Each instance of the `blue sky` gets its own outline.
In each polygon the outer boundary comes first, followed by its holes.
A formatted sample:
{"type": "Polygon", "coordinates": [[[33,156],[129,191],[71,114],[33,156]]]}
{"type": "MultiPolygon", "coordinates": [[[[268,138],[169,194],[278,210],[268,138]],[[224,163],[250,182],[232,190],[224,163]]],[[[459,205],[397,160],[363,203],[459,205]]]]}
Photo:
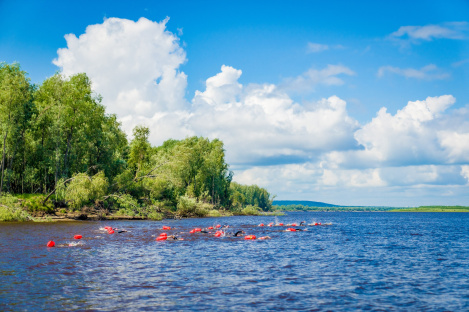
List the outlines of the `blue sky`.
{"type": "Polygon", "coordinates": [[[128,1],[4,1],[0,2],[0,61],[11,62],[18,61],[33,81],[38,84],[58,71],[68,74],[84,71],[90,76],[109,111],[117,114],[127,132],[137,124],[146,124],[152,131],[152,144],[159,144],[169,138],[183,138],[188,135],[219,137],[225,142],[228,160],[239,182],[256,183],[267,188],[280,199],[305,199],[355,205],[378,205],[469,204],[469,91],[469,1],[357,1],[234,1],[128,1]]]}

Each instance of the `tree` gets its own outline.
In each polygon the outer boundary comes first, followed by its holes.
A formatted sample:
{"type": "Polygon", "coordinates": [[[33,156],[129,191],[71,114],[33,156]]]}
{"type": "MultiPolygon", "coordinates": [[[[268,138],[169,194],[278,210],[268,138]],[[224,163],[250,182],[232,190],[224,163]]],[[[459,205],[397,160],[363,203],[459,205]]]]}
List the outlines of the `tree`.
{"type": "Polygon", "coordinates": [[[16,63],[11,65],[4,63],[0,63],[0,124],[2,136],[2,155],[1,166],[0,195],[3,190],[4,177],[6,160],[6,154],[10,152],[10,168],[11,168],[18,146],[17,142],[13,142],[10,145],[7,140],[10,134],[17,136],[27,117],[27,103],[30,103],[32,89],[25,72],[21,70],[20,65],[16,63]],[[9,145],[10,150],[7,149],[7,145],[9,145]]]}

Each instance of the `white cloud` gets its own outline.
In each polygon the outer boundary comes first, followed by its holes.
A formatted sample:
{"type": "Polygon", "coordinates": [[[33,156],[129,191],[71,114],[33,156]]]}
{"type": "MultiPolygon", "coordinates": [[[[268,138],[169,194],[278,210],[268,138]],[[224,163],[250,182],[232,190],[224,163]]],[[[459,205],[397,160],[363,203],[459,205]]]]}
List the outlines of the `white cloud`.
{"type": "Polygon", "coordinates": [[[402,69],[397,67],[387,66],[383,66],[379,68],[378,73],[378,77],[383,77],[386,72],[388,72],[403,76],[407,78],[412,78],[426,80],[440,80],[449,78],[450,74],[442,72],[434,64],[430,64],[425,66],[420,69],[416,69],[410,68],[402,69]]]}
{"type": "Polygon", "coordinates": [[[408,102],[407,106],[400,110],[393,116],[387,112],[386,108],[381,108],[376,117],[369,123],[365,125],[359,130],[355,132],[355,137],[358,143],[366,148],[364,150],[357,153],[371,153],[380,163],[399,164],[408,164],[427,163],[433,161],[440,161],[444,156],[444,154],[436,143],[436,132],[432,126],[427,124],[437,117],[451,105],[455,102],[455,98],[450,95],[436,97],[429,97],[424,101],[413,101],[408,102]]]}
{"type": "Polygon", "coordinates": [[[459,133],[455,131],[449,131],[443,130],[438,132],[438,137],[440,145],[445,149],[447,157],[450,162],[469,162],[469,133],[459,133]]]}
{"type": "Polygon", "coordinates": [[[184,97],[186,86],[186,75],[178,70],[179,66],[186,61],[185,51],[180,47],[178,37],[166,30],[167,19],[159,23],[142,18],[135,22],[130,20],[115,18],[108,18],[101,24],[88,26],[85,32],[77,38],[74,34],[66,34],[67,48],[58,49],[58,58],[52,62],[61,68],[65,75],[86,72],[93,82],[93,88],[103,96],[103,103],[109,112],[118,114],[122,118],[132,119],[141,116],[151,116],[158,111],[179,110],[187,108],[187,102],[184,97]]]}
{"type": "Polygon", "coordinates": [[[468,184],[469,184],[469,165],[464,165],[462,166],[461,167],[461,175],[466,179],[468,184]]]}
{"type": "MultiPolygon", "coordinates": [[[[356,75],[351,69],[342,65],[329,65],[322,69],[311,69],[299,76],[287,79],[280,84],[243,84],[239,82],[242,71],[226,65],[221,66],[221,71],[206,79],[205,90],[197,91],[191,102],[185,100],[186,76],[178,69],[187,59],[177,36],[166,30],[167,19],[158,23],[142,18],[136,22],[111,17],[98,25],[89,26],[81,36],[67,35],[67,48],[58,50],[58,57],[54,62],[67,75],[85,71],[93,81],[93,88],[102,95],[108,111],[117,114],[128,134],[135,125],[144,124],[150,128],[152,144],[157,145],[170,138],[180,139],[192,135],[220,138],[225,144],[227,160],[235,171],[235,180],[244,183],[256,183],[285,198],[319,200],[351,205],[356,204],[411,203],[419,198],[434,199],[451,193],[458,198],[468,198],[469,163],[469,109],[449,110],[455,99],[450,95],[428,98],[422,101],[411,101],[393,116],[383,107],[372,120],[362,126],[348,114],[346,101],[334,95],[307,105],[296,103],[289,94],[293,92],[310,92],[321,86],[336,86],[344,84],[343,76],[356,75]]],[[[433,64],[418,70],[383,67],[380,75],[390,72],[424,80],[433,75],[444,75],[433,64]]]]}
{"type": "Polygon", "coordinates": [[[342,65],[328,65],[325,69],[319,70],[312,68],[307,71],[298,77],[285,79],[283,83],[279,87],[287,92],[310,92],[315,90],[318,85],[330,86],[339,85],[343,85],[344,81],[337,76],[344,75],[351,76],[356,75],[354,71],[347,67],[342,65]]]}
{"type": "Polygon", "coordinates": [[[412,26],[403,26],[389,36],[392,39],[400,39],[409,40],[415,43],[423,40],[428,41],[436,39],[454,39],[459,40],[468,39],[469,24],[466,22],[451,22],[438,25],[412,26]]]}
{"type": "Polygon", "coordinates": [[[241,86],[238,81],[242,72],[228,66],[222,66],[221,72],[206,80],[206,88],[205,92],[197,91],[193,100],[193,113],[189,122],[196,133],[211,137],[218,137],[225,142],[232,162],[280,162],[305,160],[311,158],[311,153],[331,149],[342,150],[354,146],[353,132],[358,126],[357,122],[348,116],[345,102],[335,96],[319,101],[309,109],[295,103],[283,90],[271,84],[241,86]]]}
{"type": "Polygon", "coordinates": [[[344,46],[339,44],[335,45],[331,45],[316,43],[308,42],[307,47],[307,53],[315,53],[322,52],[328,50],[333,50],[342,49],[346,48],[344,46]]]}
{"type": "Polygon", "coordinates": [[[313,43],[309,42],[307,46],[307,52],[310,53],[315,53],[325,51],[329,49],[329,45],[321,44],[317,43],[313,43]]]}
{"type": "Polygon", "coordinates": [[[457,68],[469,63],[469,59],[463,59],[463,60],[456,62],[452,63],[451,66],[457,68]]]}

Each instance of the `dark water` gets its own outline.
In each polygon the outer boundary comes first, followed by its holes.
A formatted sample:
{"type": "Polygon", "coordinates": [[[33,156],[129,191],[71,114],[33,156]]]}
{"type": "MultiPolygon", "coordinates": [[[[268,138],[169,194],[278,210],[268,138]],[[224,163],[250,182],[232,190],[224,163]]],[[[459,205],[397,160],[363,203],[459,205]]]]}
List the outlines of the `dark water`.
{"type": "Polygon", "coordinates": [[[391,311],[469,311],[469,213],[290,213],[278,218],[279,222],[287,223],[303,221],[332,222],[330,226],[309,227],[303,232],[283,232],[281,227],[262,228],[255,225],[274,221],[274,217],[242,217],[195,219],[162,222],[136,221],[49,223],[0,223],[0,311],[166,311],[206,310],[213,309],[225,311],[269,311],[273,310],[332,311],[378,310],[391,311]],[[231,238],[218,238],[202,234],[180,234],[184,241],[154,241],[163,224],[176,227],[181,231],[187,232],[194,227],[207,227],[218,223],[229,224],[235,230],[239,229],[258,236],[268,235],[273,239],[264,241],[249,241],[231,238]],[[82,246],[47,248],[45,243],[52,239],[58,244],[73,243],[74,234],[83,234],[82,246]],[[98,229],[106,225],[126,229],[131,232],[111,235],[98,229]]]}

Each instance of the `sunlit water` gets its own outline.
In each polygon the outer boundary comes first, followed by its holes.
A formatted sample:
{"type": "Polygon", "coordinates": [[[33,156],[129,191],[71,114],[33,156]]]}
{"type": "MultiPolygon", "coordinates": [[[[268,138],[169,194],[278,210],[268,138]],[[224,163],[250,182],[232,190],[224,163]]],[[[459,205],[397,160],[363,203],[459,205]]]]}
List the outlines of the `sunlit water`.
{"type": "Polygon", "coordinates": [[[331,226],[310,226],[301,232],[285,232],[285,227],[257,227],[260,222],[265,224],[276,221],[274,217],[242,217],[169,220],[160,222],[142,221],[113,221],[58,223],[0,223],[0,311],[71,311],[75,310],[124,311],[178,311],[215,309],[225,311],[269,311],[273,310],[338,311],[371,310],[399,311],[420,310],[443,311],[469,311],[469,214],[455,213],[292,213],[278,218],[278,222],[332,222],[331,226]],[[188,234],[193,227],[207,227],[217,224],[229,224],[231,231],[241,230],[257,236],[270,236],[272,240],[248,241],[239,238],[215,237],[211,234],[188,234]],[[178,228],[165,232],[169,234],[185,232],[177,235],[184,241],[154,241],[161,231],[162,224],[178,228]],[[130,232],[111,234],[98,229],[106,225],[125,229],[130,232]],[[46,248],[48,240],[54,240],[59,247],[46,248]],[[72,238],[76,233],[84,236],[79,242],[72,238]]]}

